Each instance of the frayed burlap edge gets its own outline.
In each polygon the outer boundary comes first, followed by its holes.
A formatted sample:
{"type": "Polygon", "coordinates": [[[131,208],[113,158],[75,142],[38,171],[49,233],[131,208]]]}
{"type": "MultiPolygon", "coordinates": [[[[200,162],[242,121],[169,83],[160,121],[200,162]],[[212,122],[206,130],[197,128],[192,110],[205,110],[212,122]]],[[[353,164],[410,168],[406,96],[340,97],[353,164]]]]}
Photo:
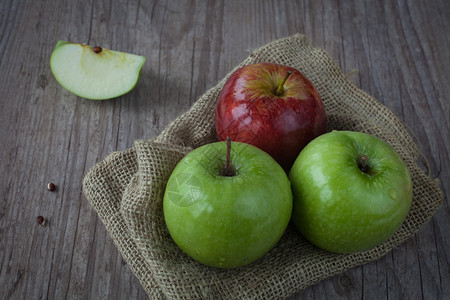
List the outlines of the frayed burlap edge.
{"type": "Polygon", "coordinates": [[[343,272],[352,267],[378,259],[413,235],[424,224],[430,219],[443,201],[443,195],[436,182],[430,179],[416,164],[419,154],[417,147],[401,122],[385,107],[351,83],[323,50],[312,48],[303,35],[295,35],[271,43],[255,51],[235,69],[243,65],[259,62],[273,62],[292,66],[303,72],[315,85],[320,93],[327,112],[329,129],[362,131],[378,136],[392,145],[408,165],[413,181],[414,191],[412,207],[405,222],[392,238],[375,248],[365,252],[348,255],[337,255],[320,250],[309,244],[290,225],[276,247],[258,261],[248,266],[232,270],[217,270],[200,265],[181,252],[172,241],[165,227],[162,211],[162,199],[166,181],[176,164],[186,153],[203,144],[215,141],[214,122],[215,101],[224,83],[233,70],[219,83],[199,98],[190,110],[176,119],[157,138],[147,141],[136,141],[133,147],[125,151],[113,153],[91,169],[83,180],[83,192],[98,214],[122,255],[151,298],[208,298],[212,299],[255,298],[271,299],[289,296],[323,279],[343,272]]]}

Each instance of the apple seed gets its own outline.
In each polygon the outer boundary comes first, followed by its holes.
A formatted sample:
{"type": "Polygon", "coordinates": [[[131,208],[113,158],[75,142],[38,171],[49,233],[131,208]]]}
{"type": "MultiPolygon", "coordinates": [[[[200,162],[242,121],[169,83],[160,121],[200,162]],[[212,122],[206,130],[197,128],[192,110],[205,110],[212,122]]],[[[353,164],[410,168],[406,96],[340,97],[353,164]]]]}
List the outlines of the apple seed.
{"type": "Polygon", "coordinates": [[[56,189],[56,185],[53,183],[51,182],[47,184],[47,189],[50,191],[55,191],[56,189]]]}
{"type": "Polygon", "coordinates": [[[98,46],[92,48],[93,52],[94,52],[98,54],[102,52],[102,48],[98,46]]]}
{"type": "Polygon", "coordinates": [[[47,220],[43,217],[42,216],[38,216],[37,219],[37,223],[40,225],[45,227],[47,224],[47,220]]]}

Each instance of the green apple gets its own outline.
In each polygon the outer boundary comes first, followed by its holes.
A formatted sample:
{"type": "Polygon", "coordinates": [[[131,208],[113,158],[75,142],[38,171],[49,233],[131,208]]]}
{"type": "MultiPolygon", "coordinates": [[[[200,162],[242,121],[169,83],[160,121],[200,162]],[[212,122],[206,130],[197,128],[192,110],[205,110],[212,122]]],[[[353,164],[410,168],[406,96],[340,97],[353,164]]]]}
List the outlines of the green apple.
{"type": "Polygon", "coordinates": [[[337,253],[352,253],[371,249],[389,238],[400,227],[407,215],[412,201],[412,184],[409,172],[404,162],[389,144],[369,134],[349,131],[332,131],[315,139],[304,148],[296,160],[289,174],[294,197],[293,208],[293,221],[300,233],[313,244],[323,249],[337,253]]]}
{"type": "Polygon", "coordinates": [[[92,47],[87,45],[62,41],[58,41],[50,59],[50,67],[57,81],[66,89],[74,94],[87,99],[100,100],[114,98],[129,92],[135,87],[140,77],[142,67],[145,61],[145,57],[106,49],[99,47],[92,47]]]}
{"type": "Polygon", "coordinates": [[[217,142],[197,148],[184,157],[175,168],[168,181],[165,192],[163,204],[165,221],[171,236],[177,245],[188,255],[202,264],[219,268],[233,268],[249,264],[262,256],[274,246],[283,234],[290,220],[292,211],[292,191],[286,174],[270,155],[252,145],[236,142],[217,142]]]}

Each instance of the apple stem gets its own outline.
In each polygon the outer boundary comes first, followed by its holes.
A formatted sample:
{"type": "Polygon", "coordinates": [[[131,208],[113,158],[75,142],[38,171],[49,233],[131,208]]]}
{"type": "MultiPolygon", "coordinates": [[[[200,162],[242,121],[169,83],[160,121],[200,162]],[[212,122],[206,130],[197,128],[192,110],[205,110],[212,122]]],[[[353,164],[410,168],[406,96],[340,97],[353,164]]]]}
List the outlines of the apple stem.
{"type": "Polygon", "coordinates": [[[281,96],[283,92],[283,87],[288,78],[292,73],[290,70],[288,70],[285,75],[282,81],[280,82],[276,91],[276,95],[279,96],[281,96]]]}
{"type": "Polygon", "coordinates": [[[226,142],[227,147],[226,156],[226,163],[222,171],[222,175],[225,176],[233,176],[236,174],[230,165],[231,142],[231,138],[229,137],[227,137],[226,142]]]}
{"type": "Polygon", "coordinates": [[[367,173],[368,171],[366,164],[366,163],[368,159],[369,158],[365,155],[361,155],[359,160],[358,165],[359,168],[362,172],[367,173]]]}

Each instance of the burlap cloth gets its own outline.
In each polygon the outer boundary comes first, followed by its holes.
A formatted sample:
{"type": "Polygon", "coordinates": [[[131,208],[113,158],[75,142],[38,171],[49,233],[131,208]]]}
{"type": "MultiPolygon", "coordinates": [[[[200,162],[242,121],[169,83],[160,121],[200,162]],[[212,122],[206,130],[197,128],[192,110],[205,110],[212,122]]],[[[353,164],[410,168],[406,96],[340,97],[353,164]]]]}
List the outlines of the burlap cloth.
{"type": "Polygon", "coordinates": [[[413,181],[413,200],[410,212],[404,224],[392,238],[376,248],[362,253],[343,255],[328,253],[313,246],[300,236],[290,224],[277,246],[258,261],[248,266],[230,270],[215,269],[201,265],[188,257],[173,243],[165,224],[162,211],[162,201],[166,182],[177,162],[187,153],[198,146],[215,141],[214,112],[217,97],[228,76],[199,98],[187,112],[176,119],[155,139],[136,141],[133,147],[124,151],[112,153],[90,170],[84,179],[83,186],[84,194],[98,214],[123,257],[139,280],[150,298],[174,298],[245,299],[252,298],[267,299],[287,297],[323,279],[343,272],[352,267],[378,259],[413,235],[425,223],[430,219],[443,201],[443,195],[436,180],[431,179],[416,165],[420,155],[416,145],[404,126],[394,114],[376,100],[350,82],[325,51],[310,46],[304,36],[299,34],[272,42],[251,53],[239,66],[260,62],[272,62],[291,66],[303,72],[314,84],[322,97],[328,117],[328,129],[363,131],[379,137],[390,143],[405,161],[410,170],[413,181]]]}

